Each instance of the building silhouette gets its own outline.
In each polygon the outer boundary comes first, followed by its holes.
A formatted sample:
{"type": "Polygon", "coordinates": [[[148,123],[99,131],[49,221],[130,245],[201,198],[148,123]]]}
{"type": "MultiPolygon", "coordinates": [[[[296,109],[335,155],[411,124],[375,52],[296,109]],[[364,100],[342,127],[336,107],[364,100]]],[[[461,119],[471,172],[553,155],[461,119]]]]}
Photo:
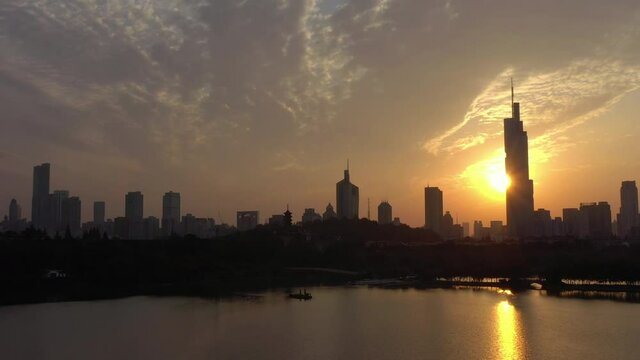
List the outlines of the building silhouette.
{"type": "Polygon", "coordinates": [[[344,172],[344,178],[336,184],[336,193],[337,217],[341,219],[345,218],[350,219],[359,219],[359,188],[350,182],[349,167],[347,163],[347,168],[344,172]]]}
{"type": "Polygon", "coordinates": [[[33,176],[33,184],[32,201],[31,218],[33,226],[38,229],[43,229],[47,227],[49,220],[47,217],[49,211],[49,207],[48,203],[49,197],[50,169],[50,163],[44,163],[34,167],[33,176]]]}
{"type": "Polygon", "coordinates": [[[617,217],[617,235],[621,238],[626,238],[634,227],[638,226],[638,190],[635,181],[623,181],[620,190],[620,194],[621,204],[620,211],[617,217]]]}
{"type": "Polygon", "coordinates": [[[125,217],[131,221],[141,221],[143,218],[143,194],[139,191],[127,193],[125,197],[125,217]]]}
{"type": "Polygon", "coordinates": [[[245,231],[253,229],[258,225],[259,221],[259,211],[237,211],[237,229],[240,231],[245,231]]]}
{"type": "Polygon", "coordinates": [[[322,216],[323,220],[324,221],[328,221],[326,220],[337,218],[337,215],[334,209],[330,202],[326,207],[325,211],[322,216]]]}
{"type": "Polygon", "coordinates": [[[302,223],[309,223],[322,220],[322,216],[316,212],[314,208],[305,208],[304,212],[301,219],[302,223]]]}
{"type": "Polygon", "coordinates": [[[70,197],[63,202],[63,226],[65,230],[69,230],[71,236],[76,237],[81,236],[81,201],[79,197],[75,196],[70,197]]]}
{"type": "Polygon", "coordinates": [[[95,226],[101,226],[103,225],[105,221],[106,203],[103,201],[95,201],[93,204],[93,222],[95,226]]]}
{"type": "Polygon", "coordinates": [[[170,191],[164,194],[162,202],[162,232],[163,236],[167,237],[173,234],[178,234],[179,233],[181,214],[181,200],[180,193],[170,191]]]}
{"type": "Polygon", "coordinates": [[[49,195],[48,206],[49,209],[47,219],[48,217],[46,228],[50,234],[60,233],[58,234],[65,233],[66,227],[66,222],[64,218],[65,214],[65,204],[69,197],[69,191],[65,190],[56,190],[51,194],[49,195]]]}
{"type": "Polygon", "coordinates": [[[378,215],[377,219],[379,224],[383,225],[387,224],[391,224],[393,220],[392,213],[392,206],[386,201],[382,201],[378,206],[378,215]]]}
{"type": "Polygon", "coordinates": [[[21,208],[16,199],[12,199],[10,202],[9,211],[9,222],[12,224],[17,222],[21,220],[22,218],[21,208]]]}
{"type": "Polygon", "coordinates": [[[443,234],[441,229],[443,216],[443,194],[441,190],[437,187],[431,187],[427,186],[425,189],[425,228],[433,231],[441,235],[443,234]]]}
{"type": "Polygon", "coordinates": [[[612,218],[610,205],[606,202],[602,201],[597,203],[580,203],[581,223],[581,237],[588,237],[594,239],[602,240],[610,238],[612,234],[612,218]]]}
{"type": "Polygon", "coordinates": [[[563,223],[563,227],[564,235],[569,237],[578,238],[583,237],[582,229],[587,227],[582,225],[582,221],[581,216],[580,209],[576,208],[564,208],[562,217],[563,223]]]}
{"type": "Polygon", "coordinates": [[[521,238],[530,234],[532,217],[534,208],[533,191],[533,182],[529,177],[528,146],[528,137],[527,132],[523,130],[523,123],[520,118],[520,108],[519,103],[514,102],[513,89],[513,83],[511,89],[512,117],[504,119],[504,127],[505,165],[506,173],[510,180],[510,185],[507,189],[506,196],[507,230],[508,236],[521,238]]]}

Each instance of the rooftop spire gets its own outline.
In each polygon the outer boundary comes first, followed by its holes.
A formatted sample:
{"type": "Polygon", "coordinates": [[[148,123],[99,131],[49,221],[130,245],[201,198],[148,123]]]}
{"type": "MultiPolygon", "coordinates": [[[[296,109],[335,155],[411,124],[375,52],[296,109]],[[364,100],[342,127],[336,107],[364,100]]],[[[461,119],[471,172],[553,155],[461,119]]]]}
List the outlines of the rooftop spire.
{"type": "Polygon", "coordinates": [[[511,76],[510,80],[511,84],[511,98],[512,114],[512,118],[514,114],[514,92],[513,79],[511,76]]]}

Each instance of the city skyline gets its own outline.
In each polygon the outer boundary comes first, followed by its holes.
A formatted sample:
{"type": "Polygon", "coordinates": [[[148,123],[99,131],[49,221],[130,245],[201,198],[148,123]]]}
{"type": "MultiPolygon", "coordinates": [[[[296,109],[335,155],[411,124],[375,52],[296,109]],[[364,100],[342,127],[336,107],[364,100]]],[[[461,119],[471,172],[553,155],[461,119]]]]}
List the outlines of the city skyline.
{"type": "Polygon", "coordinates": [[[619,181],[638,179],[640,161],[631,152],[640,133],[636,105],[640,100],[640,56],[637,45],[639,5],[631,2],[550,2],[544,7],[522,2],[488,4],[416,1],[348,4],[338,1],[302,2],[285,6],[261,2],[222,6],[214,13],[208,5],[177,1],[181,16],[165,3],[106,9],[84,7],[73,1],[61,8],[49,1],[37,7],[10,0],[0,11],[8,26],[0,29],[4,69],[0,79],[0,101],[4,106],[0,144],[1,205],[18,198],[25,215],[31,214],[31,166],[47,161],[57,166],[51,182],[52,189],[68,189],[82,199],[83,214],[90,213],[93,200],[107,201],[107,217],[117,216],[127,191],[139,190],[148,195],[144,210],[160,218],[163,193],[171,189],[183,195],[184,212],[217,217],[231,223],[238,208],[259,208],[263,214],[279,213],[286,202],[297,215],[310,207],[322,209],[334,195],[335,171],[350,157],[355,180],[361,189],[360,208],[388,199],[403,222],[420,227],[423,221],[423,203],[417,201],[427,183],[445,190],[445,209],[463,221],[505,219],[501,121],[510,112],[508,78],[515,78],[529,136],[531,179],[536,183],[536,205],[560,216],[562,208],[583,202],[607,200],[616,213],[619,208],[619,181]],[[508,36],[504,29],[518,27],[518,38],[508,36]],[[74,51],[65,44],[79,42],[84,51],[74,51]],[[218,25],[216,13],[227,21],[218,25]],[[564,179],[590,179],[569,183],[564,179]],[[265,34],[257,38],[245,34],[265,34]]]}

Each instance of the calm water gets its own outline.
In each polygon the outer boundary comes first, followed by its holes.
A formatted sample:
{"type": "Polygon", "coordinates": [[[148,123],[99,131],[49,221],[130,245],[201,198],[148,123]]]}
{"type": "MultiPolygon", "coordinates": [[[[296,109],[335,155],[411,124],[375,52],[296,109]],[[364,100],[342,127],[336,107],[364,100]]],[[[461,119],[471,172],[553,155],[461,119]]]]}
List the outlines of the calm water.
{"type": "Polygon", "coordinates": [[[530,292],[511,297],[489,291],[457,290],[390,290],[359,288],[313,288],[313,301],[304,302],[287,299],[282,292],[271,292],[255,299],[209,300],[186,298],[159,298],[137,297],[118,300],[31,305],[0,308],[0,359],[314,359],[640,359],[640,305],[603,300],[586,300],[553,298],[530,292]]]}

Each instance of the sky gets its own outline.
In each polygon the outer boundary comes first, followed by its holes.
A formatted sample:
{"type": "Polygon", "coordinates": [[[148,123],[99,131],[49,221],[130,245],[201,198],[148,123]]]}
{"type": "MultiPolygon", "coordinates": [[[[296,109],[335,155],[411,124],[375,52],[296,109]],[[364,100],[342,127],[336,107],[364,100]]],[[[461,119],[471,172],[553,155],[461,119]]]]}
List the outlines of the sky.
{"type": "Polygon", "coordinates": [[[335,205],[335,189],[349,158],[352,180],[360,189],[360,214],[366,216],[369,197],[374,220],[379,202],[388,199],[400,220],[415,227],[424,225],[424,186],[438,186],[444,191],[444,207],[460,221],[504,220],[504,158],[502,120],[510,115],[510,77],[513,81],[529,142],[535,205],[560,217],[562,208],[579,206],[579,202],[610,201],[614,214],[618,211],[621,180],[640,180],[640,118],[640,1],[401,0],[3,0],[0,5],[0,202],[0,216],[8,211],[9,200],[16,198],[29,218],[33,165],[51,162],[51,190],[65,189],[82,199],[83,222],[91,220],[93,200],[107,201],[107,217],[123,216],[125,192],[141,190],[145,197],[145,216],[161,216],[161,195],[170,190],[181,192],[183,212],[234,224],[236,210],[260,210],[261,222],[290,206],[298,220],[305,207],[322,211],[329,202],[335,205]]]}

